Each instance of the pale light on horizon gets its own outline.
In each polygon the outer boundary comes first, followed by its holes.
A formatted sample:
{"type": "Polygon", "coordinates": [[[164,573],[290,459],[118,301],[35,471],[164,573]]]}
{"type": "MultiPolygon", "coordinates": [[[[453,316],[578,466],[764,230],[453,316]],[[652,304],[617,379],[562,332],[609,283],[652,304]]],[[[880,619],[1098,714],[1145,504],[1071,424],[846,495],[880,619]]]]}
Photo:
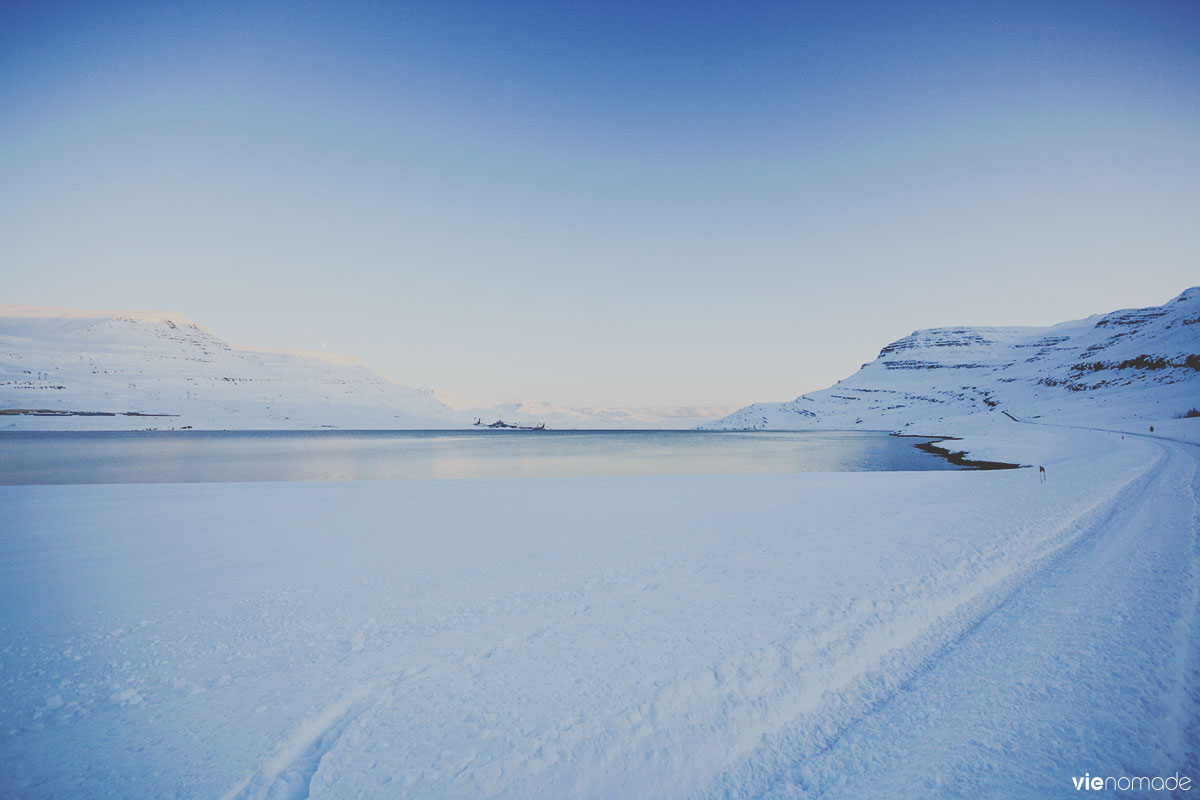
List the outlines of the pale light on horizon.
{"type": "Polygon", "coordinates": [[[1064,5],[919,3],[609,6],[541,4],[253,7],[12,3],[0,14],[0,242],[5,302],[93,308],[178,309],[226,339],[258,346],[346,352],[404,383],[494,401],[530,398],[577,406],[733,406],[788,399],[845,378],[889,342],[919,328],[953,325],[1044,325],[1120,308],[1160,304],[1197,281],[1200,269],[1200,6],[1181,2],[1064,5]]]}

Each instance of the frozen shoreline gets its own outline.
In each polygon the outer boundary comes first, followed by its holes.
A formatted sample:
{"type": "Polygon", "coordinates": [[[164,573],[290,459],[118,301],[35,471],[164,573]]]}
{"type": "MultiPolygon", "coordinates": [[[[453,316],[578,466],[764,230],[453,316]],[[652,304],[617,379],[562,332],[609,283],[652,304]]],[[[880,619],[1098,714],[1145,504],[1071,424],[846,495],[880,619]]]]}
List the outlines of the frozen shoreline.
{"type": "Polygon", "coordinates": [[[6,520],[0,648],[5,704],[0,721],[0,792],[13,795],[301,797],[388,796],[858,796],[886,783],[889,796],[928,796],[934,785],[911,777],[934,761],[943,792],[1000,796],[1065,791],[1072,769],[1193,769],[1197,692],[1195,447],[1116,434],[1013,424],[1010,428],[961,431],[971,455],[1046,465],[1050,480],[1039,485],[1036,470],[335,483],[0,487],[0,512],[6,520]],[[1122,569],[1100,570],[1085,583],[1095,597],[1085,605],[1070,580],[1081,565],[1111,563],[1151,569],[1153,593],[1122,569]],[[1065,619],[1102,638],[1104,649],[1061,648],[1051,623],[1065,619]],[[989,693],[1014,701],[987,718],[973,699],[989,693]],[[1094,688],[1090,699],[1055,700],[1065,681],[1094,688]],[[1141,708],[1114,728],[1113,705],[1141,708]],[[1010,644],[1014,628],[1032,632],[1024,650],[1010,644]],[[1104,602],[1120,606],[1121,621],[1100,613],[1104,602]]]}

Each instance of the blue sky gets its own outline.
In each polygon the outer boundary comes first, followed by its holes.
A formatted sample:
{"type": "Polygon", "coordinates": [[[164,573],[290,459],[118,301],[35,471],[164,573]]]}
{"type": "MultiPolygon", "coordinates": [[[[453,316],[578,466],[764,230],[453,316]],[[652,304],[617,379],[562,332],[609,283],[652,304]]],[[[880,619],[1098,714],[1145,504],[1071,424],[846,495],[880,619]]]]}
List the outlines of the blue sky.
{"type": "Polygon", "coordinates": [[[958,324],[1046,324],[1115,308],[1162,303],[1200,277],[1200,3],[1083,2],[877,3],[19,3],[0,5],[0,301],[93,308],[179,309],[234,343],[352,352],[398,380],[498,401],[522,396],[578,405],[738,404],[790,398],[850,374],[884,345],[916,328],[958,324]]]}

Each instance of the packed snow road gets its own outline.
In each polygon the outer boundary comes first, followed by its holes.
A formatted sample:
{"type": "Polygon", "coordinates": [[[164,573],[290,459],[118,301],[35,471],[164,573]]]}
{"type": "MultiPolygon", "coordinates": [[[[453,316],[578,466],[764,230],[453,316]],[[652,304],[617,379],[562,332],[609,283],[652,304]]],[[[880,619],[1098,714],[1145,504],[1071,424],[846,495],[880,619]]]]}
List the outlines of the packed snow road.
{"type": "Polygon", "coordinates": [[[1190,775],[1197,780],[1197,448],[1109,434],[1019,427],[1001,445],[1048,469],[1045,485],[1034,471],[701,476],[425,482],[0,487],[4,558],[0,565],[0,794],[17,797],[121,796],[306,797],[1067,796],[1075,775],[1190,775]]]}
{"type": "Polygon", "coordinates": [[[722,781],[729,796],[858,798],[863,797],[1063,797],[1075,794],[1074,779],[1089,775],[1110,779],[1108,796],[1172,796],[1172,791],[1113,791],[1131,786],[1120,778],[1190,776],[1191,791],[1199,791],[1200,761],[1200,565],[1197,534],[1200,529],[1200,473],[1196,445],[1163,443],[1161,459],[1082,523],[1080,536],[1037,566],[955,642],[917,669],[909,680],[819,748],[800,754],[786,735],[774,737],[722,781]]]}

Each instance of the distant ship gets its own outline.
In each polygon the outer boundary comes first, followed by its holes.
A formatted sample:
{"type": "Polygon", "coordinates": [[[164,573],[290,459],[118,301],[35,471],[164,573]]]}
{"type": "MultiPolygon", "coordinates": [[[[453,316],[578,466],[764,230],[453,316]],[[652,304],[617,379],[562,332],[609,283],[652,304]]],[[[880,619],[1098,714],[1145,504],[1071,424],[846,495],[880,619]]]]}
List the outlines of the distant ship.
{"type": "Polygon", "coordinates": [[[545,422],[535,426],[524,426],[511,423],[507,423],[502,420],[496,420],[495,422],[485,425],[478,417],[473,424],[474,427],[484,427],[492,429],[504,429],[534,431],[542,431],[546,430],[545,422]]]}

